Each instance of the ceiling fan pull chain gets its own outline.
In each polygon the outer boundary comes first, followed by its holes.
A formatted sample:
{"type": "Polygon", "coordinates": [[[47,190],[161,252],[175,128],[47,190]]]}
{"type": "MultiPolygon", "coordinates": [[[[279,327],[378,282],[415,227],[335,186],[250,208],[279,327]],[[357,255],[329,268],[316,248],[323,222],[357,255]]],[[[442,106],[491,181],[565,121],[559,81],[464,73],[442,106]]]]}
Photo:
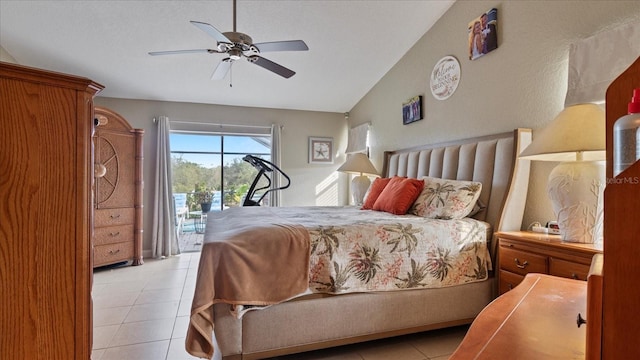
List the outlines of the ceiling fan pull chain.
{"type": "Polygon", "coordinates": [[[234,64],[231,64],[229,71],[229,78],[230,82],[229,83],[230,88],[232,88],[232,79],[233,67],[232,65],[234,64]]]}

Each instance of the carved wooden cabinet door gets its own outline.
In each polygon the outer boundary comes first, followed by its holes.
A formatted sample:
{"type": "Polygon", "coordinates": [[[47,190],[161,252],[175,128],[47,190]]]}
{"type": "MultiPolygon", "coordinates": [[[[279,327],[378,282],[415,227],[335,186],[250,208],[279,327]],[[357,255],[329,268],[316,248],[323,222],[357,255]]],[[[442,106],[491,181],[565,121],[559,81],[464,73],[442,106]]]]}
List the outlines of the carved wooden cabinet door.
{"type": "Polygon", "coordinates": [[[94,158],[96,171],[94,200],[95,210],[94,267],[132,260],[134,265],[142,264],[142,142],[143,130],[133,129],[123,117],[112,111],[101,107],[96,107],[95,112],[97,126],[94,135],[94,158]]]}
{"type": "Polygon", "coordinates": [[[105,129],[96,132],[94,141],[95,145],[95,163],[104,165],[106,172],[104,176],[96,178],[96,205],[97,209],[133,207],[134,203],[135,187],[135,138],[133,134],[128,132],[126,133],[105,129]]]}

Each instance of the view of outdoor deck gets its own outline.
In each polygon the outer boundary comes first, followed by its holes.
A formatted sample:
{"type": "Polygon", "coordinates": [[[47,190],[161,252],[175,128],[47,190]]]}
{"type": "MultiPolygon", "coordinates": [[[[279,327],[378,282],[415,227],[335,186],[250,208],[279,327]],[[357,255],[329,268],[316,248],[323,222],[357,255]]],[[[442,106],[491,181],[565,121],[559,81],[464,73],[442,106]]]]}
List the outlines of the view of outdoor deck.
{"type": "Polygon", "coordinates": [[[181,253],[190,252],[200,252],[201,250],[204,233],[204,225],[201,221],[199,217],[194,218],[188,218],[184,220],[181,231],[178,232],[178,238],[179,246],[181,253]]]}

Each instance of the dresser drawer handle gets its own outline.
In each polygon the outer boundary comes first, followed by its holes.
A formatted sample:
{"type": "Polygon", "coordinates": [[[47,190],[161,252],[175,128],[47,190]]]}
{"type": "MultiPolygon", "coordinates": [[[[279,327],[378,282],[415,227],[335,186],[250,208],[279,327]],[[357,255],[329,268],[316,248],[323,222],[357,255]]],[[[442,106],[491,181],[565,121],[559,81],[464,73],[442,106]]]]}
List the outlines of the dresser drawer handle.
{"type": "Polygon", "coordinates": [[[120,218],[120,214],[115,214],[117,215],[113,215],[109,216],[112,218],[110,219],[116,219],[120,218]]]}
{"type": "Polygon", "coordinates": [[[110,236],[114,237],[119,236],[120,232],[119,231],[117,232],[112,232],[111,231],[110,236]]]}
{"type": "Polygon", "coordinates": [[[586,319],[582,318],[581,314],[579,313],[578,312],[577,319],[577,323],[578,329],[582,324],[586,324],[587,323],[586,319]]]}
{"type": "Polygon", "coordinates": [[[517,267],[521,269],[525,269],[529,264],[526,260],[521,264],[518,258],[515,258],[514,261],[517,267]]]}
{"type": "Polygon", "coordinates": [[[579,276],[577,274],[573,273],[572,272],[571,277],[572,279],[579,280],[579,276]]]}
{"type": "Polygon", "coordinates": [[[114,255],[120,252],[120,249],[116,249],[118,250],[113,251],[115,250],[110,250],[109,253],[110,255],[114,255]]]}

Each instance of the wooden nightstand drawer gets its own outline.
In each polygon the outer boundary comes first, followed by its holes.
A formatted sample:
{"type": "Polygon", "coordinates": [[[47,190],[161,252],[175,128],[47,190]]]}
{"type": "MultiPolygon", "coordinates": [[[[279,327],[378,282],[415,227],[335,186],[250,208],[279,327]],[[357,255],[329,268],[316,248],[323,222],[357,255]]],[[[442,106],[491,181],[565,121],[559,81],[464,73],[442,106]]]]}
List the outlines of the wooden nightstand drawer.
{"type": "Polygon", "coordinates": [[[500,268],[517,274],[524,275],[535,272],[536,273],[542,273],[546,274],[548,272],[547,267],[547,257],[527,252],[512,249],[505,247],[500,247],[500,268]]]}
{"type": "Polygon", "coordinates": [[[549,274],[551,275],[580,280],[586,280],[590,269],[590,266],[551,257],[549,260],[549,274]]]}
{"type": "Polygon", "coordinates": [[[500,270],[499,281],[499,293],[502,294],[512,289],[524,280],[524,276],[512,273],[504,270],[500,270]]]}
{"type": "Polygon", "coordinates": [[[561,277],[585,280],[589,271],[589,265],[594,255],[602,252],[602,246],[598,244],[587,244],[563,242],[560,236],[522,231],[512,231],[510,232],[498,232],[497,236],[499,243],[498,252],[499,270],[499,290],[501,294],[508,291],[522,280],[521,276],[530,273],[542,273],[561,277]]]}

